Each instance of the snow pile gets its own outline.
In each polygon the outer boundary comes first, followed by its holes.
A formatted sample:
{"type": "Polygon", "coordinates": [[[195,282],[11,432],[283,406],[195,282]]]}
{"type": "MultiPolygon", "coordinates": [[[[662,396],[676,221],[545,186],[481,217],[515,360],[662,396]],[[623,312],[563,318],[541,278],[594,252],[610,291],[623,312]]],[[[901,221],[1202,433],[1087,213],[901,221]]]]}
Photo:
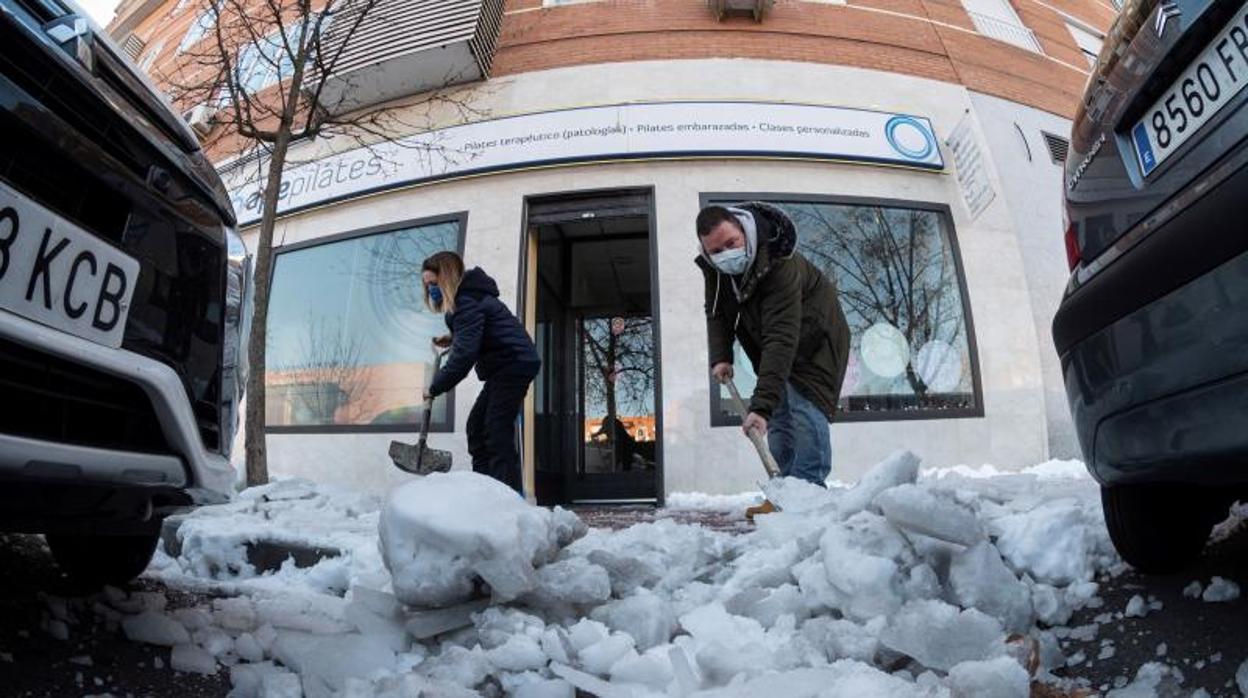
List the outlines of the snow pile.
{"type": "MultiPolygon", "coordinates": [[[[157,601],[126,597],[110,600],[127,635],[172,647],[179,671],[213,672],[228,668],[235,696],[299,695],[572,696],[577,691],[610,698],[628,696],[1026,696],[1032,679],[1052,679],[1048,670],[1068,665],[1059,643],[1090,631],[1060,627],[1081,607],[1097,605],[1095,574],[1119,563],[1105,534],[1096,483],[1064,466],[1047,465],[1038,472],[973,476],[958,471],[920,479],[918,457],[900,452],[876,466],[854,487],[819,488],[788,479],[769,489],[784,511],[761,517],[749,534],[735,535],[663,518],[618,531],[586,528],[572,513],[529,506],[508,488],[471,473],[456,472],[419,479],[396,490],[385,504],[301,482],[248,490],[241,502],[188,518],[173,556],[161,554],[151,572],[170,586],[224,594],[205,607],[170,611],[157,601]],[[266,539],[336,551],[324,559],[259,571],[246,547],[266,539]]],[[[691,507],[738,506],[740,500],[689,497],[691,507]]],[[[1136,678],[1140,687],[1175,679],[1155,670],[1136,678]]]]}
{"type": "Polygon", "coordinates": [[[510,601],[541,586],[554,590],[576,581],[574,570],[539,578],[535,568],[553,559],[558,550],[585,533],[586,528],[575,515],[557,507],[553,511],[531,506],[500,481],[472,472],[435,473],[403,485],[390,494],[381,518],[380,537],[383,559],[395,582],[395,594],[405,603],[416,606],[446,606],[472,598],[476,577],[488,584],[497,601],[510,601]]]}

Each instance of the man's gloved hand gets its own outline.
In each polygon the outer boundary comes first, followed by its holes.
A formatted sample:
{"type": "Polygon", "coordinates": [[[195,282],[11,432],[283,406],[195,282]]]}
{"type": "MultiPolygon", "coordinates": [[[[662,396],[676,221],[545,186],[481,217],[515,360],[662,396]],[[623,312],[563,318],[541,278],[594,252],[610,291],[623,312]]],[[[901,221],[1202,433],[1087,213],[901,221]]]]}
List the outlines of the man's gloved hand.
{"type": "Polygon", "coordinates": [[[721,362],[714,365],[712,369],[712,374],[719,383],[725,383],[734,377],[733,365],[728,362],[721,362]]]}
{"type": "Polygon", "coordinates": [[[743,421],[742,427],[747,436],[753,431],[757,431],[758,435],[766,435],[768,427],[767,419],[755,412],[750,412],[743,421]]]}

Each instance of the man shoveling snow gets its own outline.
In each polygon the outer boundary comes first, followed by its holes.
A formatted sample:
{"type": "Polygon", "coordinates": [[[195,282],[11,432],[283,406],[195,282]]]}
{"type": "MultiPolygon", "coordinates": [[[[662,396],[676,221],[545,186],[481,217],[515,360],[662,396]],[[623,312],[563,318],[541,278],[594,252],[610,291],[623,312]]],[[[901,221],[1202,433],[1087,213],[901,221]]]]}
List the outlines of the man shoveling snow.
{"type": "MultiPolygon", "coordinates": [[[[848,361],[850,332],[833,282],[796,250],[797,234],[792,220],[776,206],[755,202],[732,207],[708,206],[698,214],[696,225],[700,248],[696,262],[704,276],[710,361],[714,377],[722,383],[733,379],[733,341],[739,341],[759,378],[742,425],[746,433],[764,434],[782,476],[799,478],[823,486],[831,471],[831,445],[828,424],[834,417],[848,361]]],[[[748,518],[777,510],[770,499],[746,511],[748,518]]]]}

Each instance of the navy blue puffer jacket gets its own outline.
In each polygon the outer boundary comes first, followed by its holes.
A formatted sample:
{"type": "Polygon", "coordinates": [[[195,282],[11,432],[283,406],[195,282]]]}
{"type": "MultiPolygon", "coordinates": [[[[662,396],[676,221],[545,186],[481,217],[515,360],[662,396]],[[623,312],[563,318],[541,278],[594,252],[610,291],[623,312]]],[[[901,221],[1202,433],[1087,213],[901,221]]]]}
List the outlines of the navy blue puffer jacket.
{"type": "Polygon", "coordinates": [[[435,396],[448,392],[456,386],[475,365],[477,376],[485,382],[502,370],[531,371],[534,375],[541,363],[533,342],[518,319],[500,300],[496,282],[479,268],[475,267],[465,272],[455,297],[455,311],[446,314],[446,322],[453,335],[453,343],[447,360],[432,382],[428,392],[435,396]]]}

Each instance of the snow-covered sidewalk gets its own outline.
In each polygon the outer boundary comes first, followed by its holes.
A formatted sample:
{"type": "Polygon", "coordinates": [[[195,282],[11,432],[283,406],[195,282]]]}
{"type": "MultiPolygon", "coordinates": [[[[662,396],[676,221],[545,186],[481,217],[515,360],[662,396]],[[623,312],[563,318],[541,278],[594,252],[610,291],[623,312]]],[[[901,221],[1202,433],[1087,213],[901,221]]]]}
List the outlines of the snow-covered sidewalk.
{"type": "MultiPolygon", "coordinates": [[[[1105,534],[1097,488],[1077,462],[1051,462],[1015,474],[961,468],[918,475],[918,458],[899,453],[874,468],[855,487],[823,489],[788,480],[773,494],[784,511],[759,518],[755,529],[738,535],[664,518],[618,530],[588,528],[571,512],[533,508],[471,473],[436,475],[397,491],[389,502],[295,480],[247,490],[235,503],[196,511],[180,524],[173,556],[160,552],[148,573],[170,588],[218,595],[209,606],[166,613],[158,599],[106,594],[99,613],[114,613],[130,639],[170,646],[175,670],[210,672],[228,670],[236,696],[457,696],[461,695],[572,696],[575,688],[599,696],[964,696],[1027,696],[1034,680],[1065,690],[1077,687],[1049,672],[1067,664],[1060,642],[1080,630],[1064,627],[1076,609],[1098,606],[1096,575],[1122,567],[1105,534]],[[290,559],[275,571],[259,572],[248,559],[248,547],[267,540],[330,555],[301,568],[290,559]]],[[[1153,695],[1148,687],[1181,681],[1167,666],[1147,665],[1124,696],[1153,695]]],[[[683,495],[670,500],[692,508],[738,510],[749,498],[683,495]]]]}

